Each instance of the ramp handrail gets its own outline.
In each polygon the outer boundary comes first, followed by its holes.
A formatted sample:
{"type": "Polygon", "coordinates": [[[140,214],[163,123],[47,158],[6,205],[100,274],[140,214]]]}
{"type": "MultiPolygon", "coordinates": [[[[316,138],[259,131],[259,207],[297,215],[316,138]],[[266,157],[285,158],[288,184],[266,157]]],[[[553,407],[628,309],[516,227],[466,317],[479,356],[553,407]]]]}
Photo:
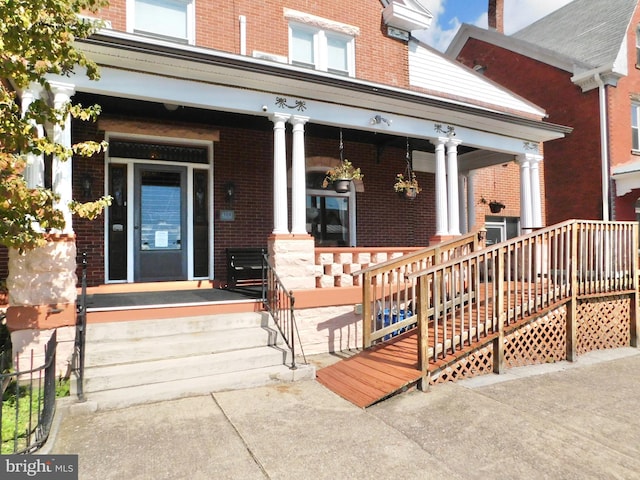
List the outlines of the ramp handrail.
{"type": "MultiPolygon", "coordinates": [[[[483,249],[422,270],[415,270],[406,276],[409,283],[417,282],[418,298],[418,355],[420,369],[427,375],[429,361],[437,361],[485,337],[496,336],[498,343],[503,339],[505,328],[521,320],[551,307],[569,298],[635,293],[638,287],[638,224],[634,222],[613,222],[570,220],[483,249]],[[429,332],[433,332],[434,338],[429,340],[429,332]]],[[[494,359],[494,368],[500,368],[500,359],[494,359]]]]}
{"type": "Polygon", "coordinates": [[[417,292],[415,279],[408,279],[408,275],[457,257],[477,251],[482,244],[479,238],[478,232],[473,232],[452,240],[419,250],[395,259],[380,263],[353,273],[353,276],[362,275],[362,292],[363,348],[368,348],[374,343],[411,328],[417,323],[415,311],[417,292]]]}

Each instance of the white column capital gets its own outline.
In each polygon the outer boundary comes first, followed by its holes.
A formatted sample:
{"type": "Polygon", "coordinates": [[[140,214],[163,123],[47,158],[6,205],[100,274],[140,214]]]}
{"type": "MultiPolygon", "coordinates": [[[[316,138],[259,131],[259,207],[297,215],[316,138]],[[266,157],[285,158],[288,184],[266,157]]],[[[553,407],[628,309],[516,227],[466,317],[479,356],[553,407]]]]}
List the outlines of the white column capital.
{"type": "Polygon", "coordinates": [[[537,164],[542,161],[544,157],[542,155],[535,153],[523,153],[525,154],[520,154],[516,156],[517,161],[521,164],[526,163],[533,164],[533,163],[537,164]]]}
{"type": "Polygon", "coordinates": [[[54,106],[64,103],[68,102],[75,93],[75,85],[71,84],[64,83],[58,82],[50,82],[51,91],[54,95],[54,106]]]}
{"type": "Polygon", "coordinates": [[[448,137],[436,137],[438,138],[429,139],[430,143],[431,143],[437,147],[439,146],[443,146],[451,139],[448,137]]]}
{"type": "Polygon", "coordinates": [[[275,124],[287,122],[291,116],[290,114],[282,113],[275,113],[269,116],[269,117],[271,121],[275,124]]]}
{"type": "Polygon", "coordinates": [[[461,143],[462,145],[462,140],[451,138],[447,138],[446,140],[446,144],[448,148],[457,148],[461,143]]]}
{"type": "Polygon", "coordinates": [[[294,115],[290,117],[289,121],[294,127],[294,128],[299,125],[303,125],[307,123],[310,119],[310,117],[294,115]]]}

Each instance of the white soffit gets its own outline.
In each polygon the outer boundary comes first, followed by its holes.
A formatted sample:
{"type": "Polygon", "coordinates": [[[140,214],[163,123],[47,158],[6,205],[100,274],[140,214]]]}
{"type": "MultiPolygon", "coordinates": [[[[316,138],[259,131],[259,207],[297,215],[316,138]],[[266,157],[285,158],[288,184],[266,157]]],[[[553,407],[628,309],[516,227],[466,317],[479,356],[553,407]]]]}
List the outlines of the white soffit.
{"type": "Polygon", "coordinates": [[[433,18],[431,13],[419,3],[408,0],[403,1],[391,0],[383,10],[383,18],[386,24],[392,27],[407,31],[429,29],[433,18]]]}

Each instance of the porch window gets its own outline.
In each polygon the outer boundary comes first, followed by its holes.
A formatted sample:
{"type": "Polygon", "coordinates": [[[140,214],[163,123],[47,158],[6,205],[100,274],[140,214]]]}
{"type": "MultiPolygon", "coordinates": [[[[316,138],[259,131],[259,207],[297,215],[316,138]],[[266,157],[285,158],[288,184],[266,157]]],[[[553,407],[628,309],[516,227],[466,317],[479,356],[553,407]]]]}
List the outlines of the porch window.
{"type": "Polygon", "coordinates": [[[353,192],[337,193],[331,189],[323,189],[322,184],[325,174],[324,172],[308,172],[307,178],[306,217],[307,232],[314,237],[317,246],[350,246],[355,245],[355,220],[353,216],[355,211],[355,196],[353,192]]]}
{"type": "Polygon", "coordinates": [[[304,25],[290,24],[290,50],[289,55],[291,64],[346,76],[355,76],[354,37],[304,25]]]}
{"type": "Polygon", "coordinates": [[[194,25],[193,0],[128,0],[128,30],[137,33],[191,44],[195,43],[194,34],[194,25]]]}
{"type": "Polygon", "coordinates": [[[631,123],[632,127],[632,150],[636,151],[640,150],[640,103],[632,103],[631,114],[632,119],[631,123]]]}

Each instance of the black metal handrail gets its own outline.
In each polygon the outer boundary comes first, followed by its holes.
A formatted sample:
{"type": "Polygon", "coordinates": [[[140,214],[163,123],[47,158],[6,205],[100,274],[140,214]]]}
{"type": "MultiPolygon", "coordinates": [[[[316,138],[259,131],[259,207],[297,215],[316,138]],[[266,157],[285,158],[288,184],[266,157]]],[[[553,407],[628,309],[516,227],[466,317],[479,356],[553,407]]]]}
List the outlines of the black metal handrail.
{"type": "Polygon", "coordinates": [[[300,348],[300,352],[306,364],[307,362],[302,346],[299,333],[295,319],[295,298],[292,291],[287,290],[270,263],[266,254],[263,257],[263,276],[262,297],[265,308],[270,314],[284,339],[291,352],[292,359],[290,369],[297,369],[296,360],[296,337],[300,348]]]}
{"type": "Polygon", "coordinates": [[[75,338],[72,362],[74,375],[76,376],[76,387],[78,400],[82,402],[85,401],[83,386],[84,382],[85,347],[86,327],[86,301],[87,279],[87,255],[85,251],[82,255],[81,293],[77,303],[76,333],[75,338]]]}
{"type": "Polygon", "coordinates": [[[53,420],[56,402],[56,361],[57,331],[54,331],[45,348],[45,357],[44,364],[38,367],[34,367],[34,354],[32,349],[29,369],[20,371],[19,361],[16,359],[16,371],[0,375],[0,385],[9,385],[0,398],[0,446],[8,441],[12,441],[13,445],[10,452],[2,452],[20,454],[31,453],[39,449],[48,438],[53,420]],[[5,402],[12,402],[14,408],[12,414],[15,424],[12,438],[4,439],[2,435],[3,427],[3,407],[5,402]]]}

